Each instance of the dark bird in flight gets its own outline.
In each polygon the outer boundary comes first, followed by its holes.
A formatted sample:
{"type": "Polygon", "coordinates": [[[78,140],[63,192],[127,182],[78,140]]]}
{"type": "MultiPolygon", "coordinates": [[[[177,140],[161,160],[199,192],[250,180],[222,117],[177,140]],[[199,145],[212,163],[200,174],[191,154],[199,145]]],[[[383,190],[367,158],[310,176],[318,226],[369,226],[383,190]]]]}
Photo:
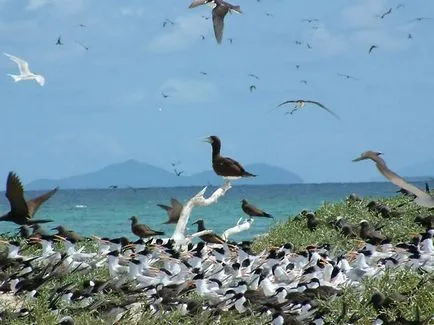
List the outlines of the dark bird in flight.
{"type": "Polygon", "coordinates": [[[63,46],[63,43],[61,39],[61,37],[60,35],[57,39],[56,44],[57,45],[61,46],[62,44],[63,46]]]}
{"type": "Polygon", "coordinates": [[[306,86],[308,84],[307,80],[301,80],[300,83],[304,83],[306,86]]]}
{"type": "Polygon", "coordinates": [[[296,39],[295,44],[300,45],[302,45],[302,42],[297,40],[296,39]]]}
{"type": "Polygon", "coordinates": [[[161,92],[162,97],[165,98],[169,97],[169,95],[168,95],[163,92],[161,92]]]}
{"type": "Polygon", "coordinates": [[[306,43],[306,45],[308,49],[312,49],[312,46],[308,43],[306,43]]]}
{"type": "Polygon", "coordinates": [[[240,163],[228,157],[223,157],[220,153],[221,147],[221,143],[220,139],[216,136],[211,136],[204,139],[204,141],[210,143],[212,147],[212,164],[214,172],[218,175],[228,179],[237,179],[243,177],[254,177],[257,176],[246,171],[240,163]]]}
{"type": "Polygon", "coordinates": [[[8,213],[0,217],[0,221],[9,221],[20,225],[51,222],[53,220],[36,220],[32,218],[39,208],[39,207],[56,193],[59,187],[57,187],[50,191],[33,199],[26,201],[24,197],[24,192],[23,187],[19,178],[14,172],[9,172],[7,180],[5,195],[9,201],[11,209],[8,213]]]}
{"type": "Polygon", "coordinates": [[[389,10],[378,16],[380,19],[384,19],[384,17],[390,14],[391,14],[392,10],[392,8],[389,8],[389,10]]]}
{"type": "Polygon", "coordinates": [[[256,75],[251,73],[247,75],[251,77],[252,77],[258,80],[259,80],[259,77],[256,75]]]}
{"type": "Polygon", "coordinates": [[[190,4],[189,8],[194,8],[198,6],[210,3],[214,6],[212,12],[212,16],[214,32],[217,43],[220,44],[222,40],[224,25],[224,18],[228,12],[235,12],[241,14],[241,10],[239,5],[233,5],[229,3],[222,0],[195,0],[190,4]]]}
{"type": "Polygon", "coordinates": [[[209,20],[210,18],[211,17],[205,16],[202,15],[201,17],[206,20],[209,20]]]}
{"type": "Polygon", "coordinates": [[[265,13],[266,16],[273,17],[274,15],[270,13],[266,12],[268,13],[265,13]]]}
{"type": "Polygon", "coordinates": [[[322,104],[316,101],[307,100],[303,100],[299,99],[300,100],[291,100],[283,102],[276,107],[278,107],[290,103],[295,103],[295,106],[293,110],[288,113],[292,115],[295,111],[296,111],[302,108],[303,108],[306,103],[311,103],[316,105],[325,110],[334,116],[338,119],[340,119],[338,115],[337,115],[329,109],[322,104]]]}
{"type": "Polygon", "coordinates": [[[421,206],[429,208],[434,208],[434,197],[424,191],[413,185],[405,181],[404,179],[388,168],[384,160],[380,157],[379,157],[382,153],[381,152],[367,151],[360,155],[360,157],[353,159],[353,162],[362,161],[360,160],[370,159],[375,162],[377,168],[384,177],[400,188],[402,188],[415,195],[416,195],[414,202],[421,206]]]}
{"type": "Polygon", "coordinates": [[[316,22],[320,21],[317,19],[303,19],[302,22],[308,22],[309,23],[316,22]]]}
{"type": "Polygon", "coordinates": [[[243,199],[241,202],[241,207],[244,213],[251,217],[260,217],[273,218],[273,216],[272,215],[261,210],[256,207],[248,202],[247,200],[243,199]]]}
{"type": "Polygon", "coordinates": [[[299,66],[301,65],[297,64],[295,65],[296,69],[299,69],[301,67],[299,66]]]}
{"type": "Polygon", "coordinates": [[[133,216],[129,219],[132,221],[131,225],[131,229],[132,233],[141,238],[145,238],[154,236],[159,235],[163,235],[166,233],[159,231],[157,231],[153,230],[146,225],[144,224],[139,224],[136,216],[133,216]]]}
{"type": "MultiPolygon", "coordinates": [[[[224,244],[225,242],[225,240],[221,238],[221,237],[214,233],[211,233],[200,236],[198,237],[205,242],[210,243],[220,244],[224,244]]],[[[201,219],[200,219],[193,223],[198,225],[197,232],[199,232],[205,230],[206,230],[204,223],[205,222],[201,219]]]]}
{"type": "Polygon", "coordinates": [[[88,47],[82,43],[78,41],[75,41],[77,44],[87,51],[88,49],[89,51],[89,47],[88,47]]]}
{"type": "Polygon", "coordinates": [[[203,35],[201,35],[201,39],[204,40],[205,40],[205,36],[203,35]]]}
{"type": "Polygon", "coordinates": [[[171,162],[171,166],[174,167],[179,164],[181,163],[181,161],[177,161],[175,162],[171,162]]]}
{"type": "Polygon", "coordinates": [[[203,75],[209,75],[205,72],[199,72],[203,75]]]}
{"type": "Polygon", "coordinates": [[[81,23],[77,25],[82,28],[86,28],[88,26],[86,25],[81,23]]]}
{"type": "Polygon", "coordinates": [[[250,92],[253,92],[251,91],[256,90],[256,86],[255,85],[251,85],[249,88],[250,92]]]}
{"type": "Polygon", "coordinates": [[[369,48],[369,52],[368,52],[370,55],[373,50],[374,49],[379,47],[377,45],[373,45],[369,48]]]}
{"type": "Polygon", "coordinates": [[[228,40],[230,43],[231,45],[233,43],[233,39],[232,38],[228,38],[228,40]]]}
{"type": "Polygon", "coordinates": [[[109,188],[112,189],[116,189],[119,187],[116,185],[110,185],[109,188]]]}
{"type": "Polygon", "coordinates": [[[177,170],[175,167],[174,172],[176,175],[176,176],[180,176],[185,172],[182,170],[177,170]]]}
{"type": "Polygon", "coordinates": [[[171,206],[169,206],[161,204],[157,204],[157,206],[158,206],[166,211],[170,219],[163,223],[165,224],[176,224],[178,221],[183,208],[183,206],[176,198],[172,198],[171,201],[171,206]]]}
{"type": "Polygon", "coordinates": [[[350,75],[339,73],[336,74],[339,76],[341,76],[347,78],[345,79],[349,79],[358,80],[358,79],[350,75]]]}
{"type": "Polygon", "coordinates": [[[408,33],[407,39],[408,38],[409,39],[413,39],[413,37],[411,33],[408,33]]]}
{"type": "Polygon", "coordinates": [[[426,20],[430,20],[433,18],[425,17],[418,17],[410,21],[411,22],[426,20]]]}
{"type": "Polygon", "coordinates": [[[164,26],[165,28],[167,24],[169,24],[174,25],[175,23],[169,19],[166,19],[163,23],[162,25],[164,29],[164,26]]]}

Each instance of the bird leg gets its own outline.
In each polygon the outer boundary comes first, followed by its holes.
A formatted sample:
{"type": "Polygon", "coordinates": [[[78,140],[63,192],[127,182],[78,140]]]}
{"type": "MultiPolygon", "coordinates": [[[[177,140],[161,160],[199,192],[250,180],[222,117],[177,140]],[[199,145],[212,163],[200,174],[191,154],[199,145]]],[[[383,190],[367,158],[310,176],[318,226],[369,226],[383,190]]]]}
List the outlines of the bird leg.
{"type": "Polygon", "coordinates": [[[229,180],[225,180],[223,185],[215,191],[210,197],[206,198],[204,197],[207,187],[205,187],[200,191],[184,205],[182,210],[174,232],[171,238],[175,241],[176,246],[180,247],[185,246],[187,242],[185,232],[188,221],[193,208],[196,206],[207,206],[217,202],[220,197],[224,196],[227,191],[231,188],[231,183],[229,180]]]}

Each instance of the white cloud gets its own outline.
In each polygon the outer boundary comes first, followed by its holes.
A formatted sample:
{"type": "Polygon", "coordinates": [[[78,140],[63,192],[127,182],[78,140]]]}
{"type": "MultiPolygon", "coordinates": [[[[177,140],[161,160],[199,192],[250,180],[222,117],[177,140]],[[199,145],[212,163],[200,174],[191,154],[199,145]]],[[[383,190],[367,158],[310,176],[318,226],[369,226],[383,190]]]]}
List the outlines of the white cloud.
{"type": "Polygon", "coordinates": [[[211,101],[215,98],[218,92],[216,87],[213,83],[207,82],[201,80],[191,79],[172,78],[168,80],[161,86],[160,91],[166,93],[170,96],[163,100],[169,102],[178,104],[193,103],[203,103],[211,101]]]}
{"type": "Polygon", "coordinates": [[[200,39],[202,34],[206,34],[208,32],[212,25],[208,20],[205,20],[199,15],[194,14],[180,17],[175,20],[175,25],[166,27],[162,33],[151,40],[147,46],[147,50],[154,53],[166,53],[188,49],[193,44],[200,39]]]}
{"type": "Polygon", "coordinates": [[[47,6],[51,6],[55,8],[60,12],[72,14],[77,13],[83,10],[85,5],[86,0],[28,0],[28,3],[25,9],[30,11],[37,10],[43,8],[47,6]]]}

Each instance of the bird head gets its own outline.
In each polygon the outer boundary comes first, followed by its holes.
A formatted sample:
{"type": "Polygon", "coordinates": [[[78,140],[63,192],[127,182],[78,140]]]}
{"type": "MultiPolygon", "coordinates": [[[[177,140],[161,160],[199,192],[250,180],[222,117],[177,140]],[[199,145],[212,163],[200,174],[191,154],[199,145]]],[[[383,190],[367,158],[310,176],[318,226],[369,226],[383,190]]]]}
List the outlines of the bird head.
{"type": "Polygon", "coordinates": [[[136,216],[133,216],[128,219],[130,220],[134,223],[138,222],[138,220],[136,216]]]}
{"type": "Polygon", "coordinates": [[[57,230],[58,232],[62,232],[66,229],[62,226],[60,225],[58,226],[57,226],[51,229],[52,230],[57,230]]]}
{"type": "Polygon", "coordinates": [[[353,162],[362,161],[360,160],[370,159],[374,160],[374,158],[378,156],[384,154],[381,152],[369,151],[365,151],[358,157],[352,160],[353,162]]]}
{"type": "Polygon", "coordinates": [[[218,137],[213,135],[214,136],[210,136],[202,140],[205,142],[209,142],[207,143],[213,144],[213,143],[218,141],[218,137]]]}
{"type": "Polygon", "coordinates": [[[243,204],[247,204],[247,200],[246,199],[242,199],[241,202],[243,204]]]}

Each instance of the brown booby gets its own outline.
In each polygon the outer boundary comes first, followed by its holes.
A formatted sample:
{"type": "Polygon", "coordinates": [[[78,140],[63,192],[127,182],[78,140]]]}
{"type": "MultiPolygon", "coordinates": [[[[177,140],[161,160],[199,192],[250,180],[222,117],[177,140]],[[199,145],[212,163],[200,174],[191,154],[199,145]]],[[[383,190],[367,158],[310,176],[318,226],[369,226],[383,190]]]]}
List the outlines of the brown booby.
{"type": "Polygon", "coordinates": [[[195,0],[190,4],[189,8],[194,8],[201,5],[209,4],[213,7],[212,14],[213,25],[215,37],[218,44],[221,44],[222,40],[224,25],[224,18],[228,12],[235,12],[240,14],[242,13],[239,5],[233,5],[222,0],[195,0]]]}
{"type": "Polygon", "coordinates": [[[379,157],[382,153],[381,152],[367,151],[361,154],[360,157],[353,159],[353,162],[362,161],[360,160],[370,159],[375,162],[377,168],[383,176],[393,183],[399,187],[404,189],[413,194],[417,196],[414,202],[423,207],[434,208],[434,197],[424,191],[413,185],[408,183],[404,179],[388,168],[384,160],[380,157],[379,157]]]}
{"type": "MultiPolygon", "coordinates": [[[[210,243],[220,244],[224,244],[225,242],[225,240],[221,238],[221,237],[214,233],[211,233],[200,236],[198,237],[205,242],[210,243]]],[[[198,225],[197,233],[198,232],[206,230],[204,223],[205,222],[201,219],[200,219],[193,223],[198,225]]]]}
{"type": "Polygon", "coordinates": [[[227,179],[238,179],[242,177],[255,177],[257,176],[248,172],[242,167],[240,163],[228,157],[223,157],[220,153],[221,147],[221,143],[220,139],[216,136],[210,136],[203,140],[212,145],[212,163],[213,169],[217,175],[221,176],[227,179]]]}
{"type": "Polygon", "coordinates": [[[50,222],[53,220],[34,220],[32,218],[42,204],[54,195],[58,189],[58,187],[42,195],[30,200],[25,201],[23,187],[19,178],[14,172],[9,172],[7,180],[6,190],[5,194],[10,203],[11,209],[8,213],[0,217],[0,221],[9,221],[20,225],[38,223],[43,223],[50,222]]]}
{"type": "Polygon", "coordinates": [[[64,238],[68,240],[81,241],[83,240],[83,237],[73,231],[69,230],[67,230],[64,226],[60,225],[51,229],[53,230],[57,230],[58,232],[56,235],[64,238]]]}
{"type": "Polygon", "coordinates": [[[169,218],[170,219],[163,223],[166,224],[176,224],[178,221],[183,208],[183,206],[176,198],[172,198],[171,201],[171,206],[169,206],[161,204],[157,204],[159,207],[167,211],[169,218]]]}
{"type": "Polygon", "coordinates": [[[245,213],[251,217],[260,217],[273,218],[273,216],[259,209],[248,202],[248,201],[244,199],[240,202],[242,203],[241,205],[242,209],[245,213]]]}
{"type": "Polygon", "coordinates": [[[159,235],[163,235],[166,233],[159,231],[157,231],[153,230],[146,225],[144,224],[139,224],[136,216],[133,216],[129,219],[132,221],[131,225],[131,229],[132,233],[141,238],[145,238],[159,235]]]}

